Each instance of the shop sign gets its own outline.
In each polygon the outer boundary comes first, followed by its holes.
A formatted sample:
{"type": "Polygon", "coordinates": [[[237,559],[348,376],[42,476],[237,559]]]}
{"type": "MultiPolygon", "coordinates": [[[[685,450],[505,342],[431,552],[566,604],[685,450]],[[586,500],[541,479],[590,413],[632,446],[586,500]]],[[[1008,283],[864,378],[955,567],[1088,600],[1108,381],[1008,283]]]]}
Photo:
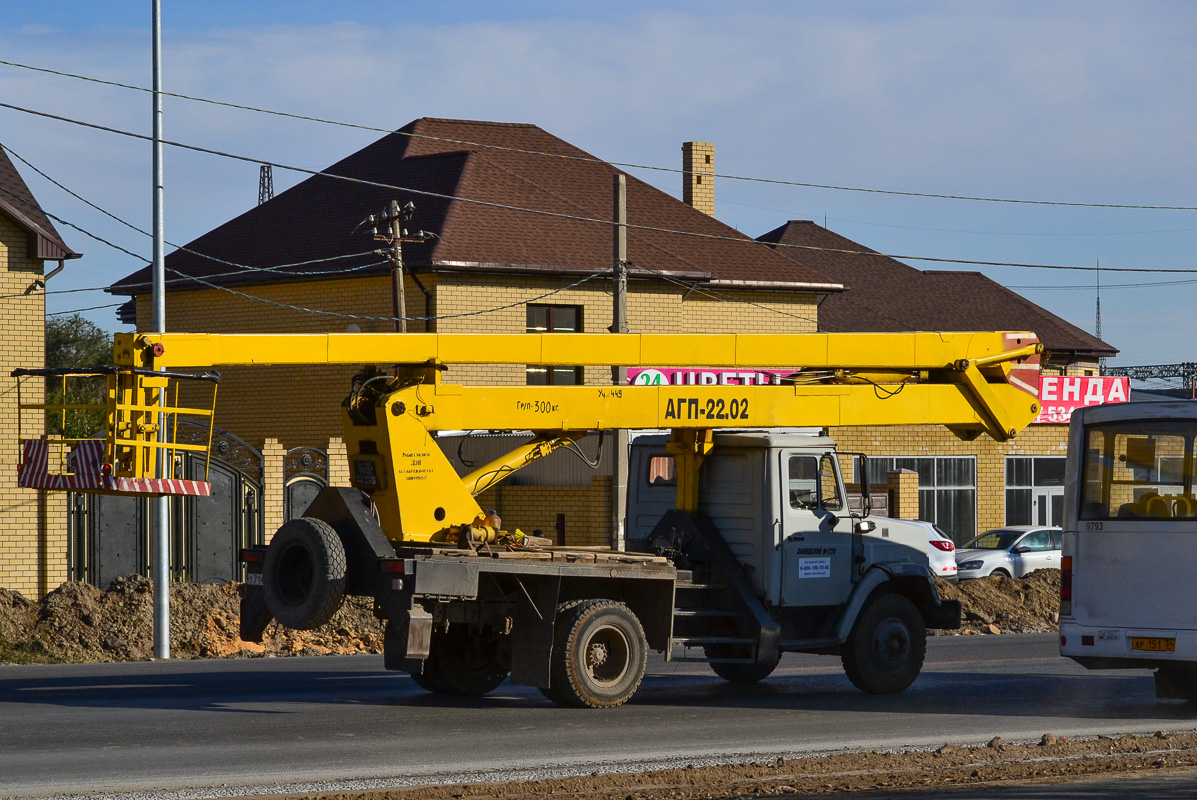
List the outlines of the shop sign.
{"type": "Polygon", "coordinates": [[[1041,376],[1039,383],[1040,412],[1033,423],[1068,423],[1073,411],[1078,408],[1113,403],[1123,403],[1128,401],[1129,391],[1129,377],[1078,376],[1041,376]]]}

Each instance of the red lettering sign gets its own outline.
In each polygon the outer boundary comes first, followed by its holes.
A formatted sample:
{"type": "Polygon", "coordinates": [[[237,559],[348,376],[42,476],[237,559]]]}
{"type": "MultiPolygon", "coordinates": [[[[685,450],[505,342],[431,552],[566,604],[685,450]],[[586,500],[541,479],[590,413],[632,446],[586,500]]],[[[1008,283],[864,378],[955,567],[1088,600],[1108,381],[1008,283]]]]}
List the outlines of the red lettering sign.
{"type": "Polygon", "coordinates": [[[1080,376],[1041,376],[1039,382],[1039,392],[1040,412],[1033,423],[1068,423],[1074,410],[1078,408],[1111,403],[1127,403],[1129,395],[1129,379],[1124,377],[1080,376]]]}

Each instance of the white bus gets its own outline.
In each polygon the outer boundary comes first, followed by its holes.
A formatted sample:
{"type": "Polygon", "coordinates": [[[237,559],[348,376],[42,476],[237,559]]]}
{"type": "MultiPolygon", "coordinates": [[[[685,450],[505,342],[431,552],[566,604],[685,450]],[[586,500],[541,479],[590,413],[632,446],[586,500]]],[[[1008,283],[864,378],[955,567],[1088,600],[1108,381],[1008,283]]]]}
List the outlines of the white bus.
{"type": "Polygon", "coordinates": [[[1066,474],[1060,620],[1060,653],[1091,669],[1145,668],[1155,670],[1157,697],[1197,700],[1197,401],[1105,405],[1081,409],[1072,414],[1066,474]]]}

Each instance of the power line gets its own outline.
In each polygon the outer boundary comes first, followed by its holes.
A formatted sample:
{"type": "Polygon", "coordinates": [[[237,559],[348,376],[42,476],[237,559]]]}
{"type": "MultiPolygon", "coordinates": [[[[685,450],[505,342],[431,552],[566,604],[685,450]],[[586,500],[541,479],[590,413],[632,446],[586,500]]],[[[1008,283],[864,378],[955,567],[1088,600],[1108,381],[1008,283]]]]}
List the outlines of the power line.
{"type": "MultiPolygon", "coordinates": [[[[817,189],[909,197],[995,203],[1114,209],[1197,211],[1197,207],[1179,206],[1020,199],[869,188],[755,177],[713,172],[712,178],[817,189]]],[[[528,149],[508,147],[388,129],[266,109],[258,107],[169,92],[160,92],[165,96],[224,107],[354,129],[400,135],[474,147],[590,163],[615,165],[619,167],[682,174],[689,174],[685,170],[674,168],[625,162],[608,162],[592,157],[543,152],[528,149]]],[[[150,93],[147,88],[8,61],[0,60],[0,64],[105,85],[150,93]]]]}
{"type": "MultiPolygon", "coordinates": [[[[235,267],[245,272],[276,272],[280,274],[295,274],[282,271],[287,268],[317,264],[346,259],[358,258],[377,253],[372,250],[359,253],[313,259],[270,267],[251,267],[211,256],[168,241],[167,244],[179,250],[204,259],[235,267]]],[[[88,200],[53,178],[7,146],[0,142],[0,148],[19,160],[47,181],[86,205],[124,226],[147,237],[152,237],[151,233],[140,228],[88,200]]],[[[37,208],[47,215],[88,235],[100,242],[115,247],[108,242],[46,212],[38,206],[8,191],[3,191],[29,207],[37,208]]],[[[344,270],[308,271],[303,275],[340,274],[377,265],[377,263],[344,270]]],[[[148,260],[117,247],[119,250],[149,263],[148,260]]],[[[226,277],[242,273],[225,273],[208,277],[226,277]]]]}
{"type": "MultiPolygon", "coordinates": [[[[234,290],[170,268],[179,278],[168,279],[166,283],[194,282],[252,300],[293,310],[320,315],[371,321],[396,321],[396,317],[380,317],[346,314],[302,307],[270,300],[234,290]]],[[[407,317],[404,319],[429,321],[473,316],[491,313],[536,301],[573,288],[610,271],[609,268],[590,274],[567,286],[556,289],[531,299],[479,311],[448,315],[420,317],[407,317]]],[[[0,148],[12,154],[44,178],[82,202],[120,223],[140,233],[147,233],[142,230],[84,198],[49,176],[1,143],[0,148]]],[[[57,216],[44,211],[47,216],[101,242],[143,261],[144,259],[57,216]]],[[[335,271],[310,271],[301,274],[304,276],[330,274],[340,275],[384,264],[388,262],[376,262],[371,264],[335,271]]],[[[184,248],[178,248],[190,253],[247,270],[279,272],[277,268],[253,268],[209,256],[184,248]]],[[[366,253],[312,260],[283,266],[303,266],[337,259],[359,257],[371,253],[366,253]]],[[[28,206],[33,208],[33,204],[9,191],[0,187],[2,191],[28,206]]],[[[60,290],[64,293],[110,289],[110,286],[85,289],[60,290]]],[[[78,309],[81,311],[120,306],[123,302],[109,305],[78,309]]],[[[244,273],[224,273],[207,277],[226,277],[244,273]]],[[[18,297],[24,295],[19,294],[2,297],[18,297]]]]}
{"type": "Polygon", "coordinates": [[[657,270],[636,264],[636,268],[655,274],[668,282],[673,283],[701,295],[717,300],[745,304],[817,325],[817,320],[775,308],[759,303],[730,295],[708,288],[698,288],[697,283],[684,281],[657,270]]]}
{"type": "MultiPolygon", "coordinates": [[[[371,187],[394,190],[425,197],[462,202],[485,207],[608,226],[616,224],[611,220],[510,205],[340,175],[173,141],[163,140],[164,144],[183,149],[255,164],[264,164],[312,176],[320,176],[371,187]]],[[[1090,271],[1097,270],[1096,266],[1055,265],[882,253],[871,251],[770,242],[770,246],[802,250],[941,263],[1035,269],[1090,271]]],[[[149,136],[1,102],[0,107],[93,129],[142,140],[151,140],[149,136]]],[[[755,239],[686,231],[628,223],[627,229],[746,244],[761,245],[755,239]]],[[[1159,268],[1103,267],[1106,272],[1153,273],[1197,273],[1197,269],[1159,268]]]]}
{"type": "MultiPolygon", "coordinates": [[[[167,268],[167,270],[208,287],[250,300],[289,310],[323,316],[365,321],[396,322],[399,318],[388,316],[359,315],[315,309],[280,302],[252,295],[193,276],[188,276],[177,270],[167,268]]],[[[612,272],[611,267],[589,274],[569,285],[555,289],[535,297],[483,310],[436,316],[410,316],[401,318],[406,321],[434,321],[484,315],[524,305],[567,291],[602,275],[612,272]]]]}
{"type": "MultiPolygon", "coordinates": [[[[1187,285],[1197,283],[1197,279],[1188,280],[1108,284],[1103,284],[1099,287],[1105,289],[1116,288],[1146,288],[1173,285],[1187,285]]],[[[1090,285],[1061,285],[1047,286],[1025,285],[1007,285],[1007,289],[1052,291],[1061,290],[1082,290],[1093,291],[1099,288],[1096,284],[1090,285]]]]}
{"type": "Polygon", "coordinates": [[[68,314],[74,314],[86,311],[98,310],[102,309],[118,307],[124,305],[122,301],[121,303],[117,303],[74,309],[68,311],[50,312],[45,313],[47,317],[67,315],[68,314]]]}
{"type": "MultiPolygon", "coordinates": [[[[37,208],[50,219],[67,226],[96,241],[147,264],[149,260],[131,251],[35,205],[5,188],[0,187],[0,191],[27,206],[37,208]]],[[[280,268],[258,267],[249,267],[202,254],[183,248],[178,248],[201,257],[239,268],[241,272],[219,273],[208,277],[227,277],[244,275],[246,271],[276,273],[293,276],[298,273],[284,272],[280,268]]],[[[299,274],[300,276],[323,275],[341,275],[382,265],[387,262],[374,262],[369,264],[339,270],[309,271],[299,274]]],[[[358,258],[375,252],[368,251],[364,253],[310,260],[282,266],[301,266],[349,258],[358,258]]],[[[108,286],[89,289],[58,290],[62,292],[105,290],[112,288],[108,286]]],[[[115,219],[141,233],[145,232],[104,211],[115,219]]],[[[23,294],[1,296],[7,298],[23,296],[23,294]]],[[[134,287],[144,286],[149,284],[130,284],[134,287]]],[[[99,207],[92,206],[102,211],[99,207]]]]}

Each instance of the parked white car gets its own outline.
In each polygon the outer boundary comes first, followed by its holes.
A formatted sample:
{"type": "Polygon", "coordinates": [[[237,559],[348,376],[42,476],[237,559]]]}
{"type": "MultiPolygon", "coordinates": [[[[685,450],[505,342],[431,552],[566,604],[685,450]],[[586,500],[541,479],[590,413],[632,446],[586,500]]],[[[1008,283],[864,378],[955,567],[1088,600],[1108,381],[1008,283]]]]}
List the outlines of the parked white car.
{"type": "Polygon", "coordinates": [[[890,517],[877,516],[873,517],[879,526],[909,526],[912,538],[916,528],[926,536],[926,561],[931,569],[931,574],[941,578],[945,581],[956,582],[956,544],[933,522],[925,522],[921,520],[895,520],[890,517]]]}
{"type": "Polygon", "coordinates": [[[1060,568],[1061,529],[1057,527],[1035,526],[1009,526],[988,531],[977,537],[956,551],[955,557],[958,567],[958,579],[963,580],[998,575],[1020,578],[1038,569],[1060,568]]]}
{"type": "Polygon", "coordinates": [[[929,541],[928,556],[929,564],[934,575],[942,579],[955,583],[958,579],[958,567],[954,542],[943,531],[933,524],[927,523],[930,528],[928,537],[929,541]]]}

